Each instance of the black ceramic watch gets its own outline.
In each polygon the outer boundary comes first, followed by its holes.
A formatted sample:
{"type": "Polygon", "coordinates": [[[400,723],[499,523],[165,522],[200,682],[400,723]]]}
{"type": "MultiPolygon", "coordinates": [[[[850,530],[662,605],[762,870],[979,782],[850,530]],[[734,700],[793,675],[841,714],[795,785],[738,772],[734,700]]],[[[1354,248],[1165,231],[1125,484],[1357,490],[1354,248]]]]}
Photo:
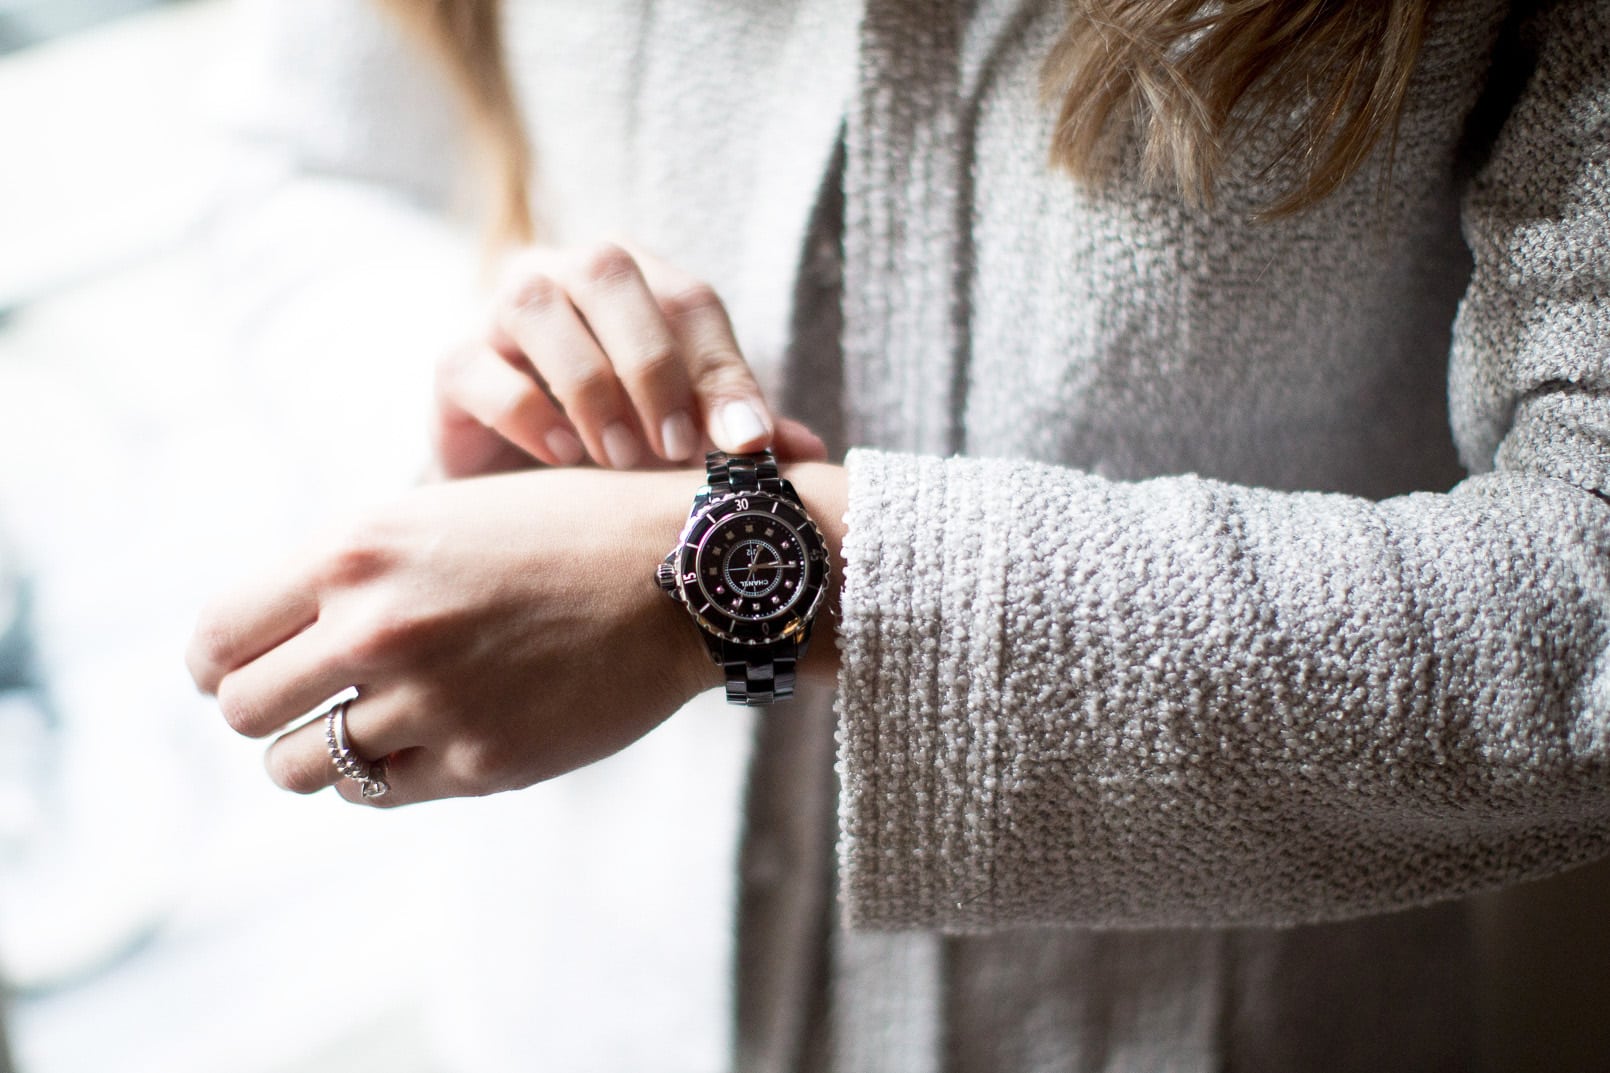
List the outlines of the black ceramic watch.
{"type": "Polygon", "coordinates": [[[774,456],[768,451],[750,455],[711,452],[706,459],[707,483],[697,491],[689,518],[678,542],[657,569],[657,583],[686,607],[714,659],[725,671],[727,699],[733,704],[764,705],[792,696],[797,661],[805,655],[813,621],[828,587],[830,563],[825,543],[789,481],[780,477],[774,456]]]}

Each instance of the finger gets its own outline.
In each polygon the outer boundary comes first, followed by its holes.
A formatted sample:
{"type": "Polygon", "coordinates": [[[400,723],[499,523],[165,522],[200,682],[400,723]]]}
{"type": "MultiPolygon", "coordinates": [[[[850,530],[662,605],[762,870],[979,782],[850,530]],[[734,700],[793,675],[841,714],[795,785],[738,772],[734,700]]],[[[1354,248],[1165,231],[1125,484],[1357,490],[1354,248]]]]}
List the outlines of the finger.
{"type": "Polygon", "coordinates": [[[208,693],[216,693],[225,675],[304,630],[318,617],[317,593],[305,566],[298,562],[289,572],[292,582],[287,584],[287,571],[283,568],[259,577],[214,602],[199,617],[186,653],[187,667],[198,687],[208,693]]]}
{"type": "Polygon", "coordinates": [[[693,416],[693,389],[676,336],[632,255],[619,245],[605,244],[577,258],[567,278],[569,294],[620,380],[652,449],[664,460],[681,461],[691,457],[699,443],[693,416]]]}
{"type": "Polygon", "coordinates": [[[227,723],[239,734],[255,738],[266,736],[304,716],[344,688],[355,684],[356,669],[346,664],[327,624],[317,622],[225,676],[217,689],[219,706],[227,723]]]}
{"type": "MultiPolygon", "coordinates": [[[[266,750],[264,762],[271,780],[280,787],[298,793],[312,793],[345,780],[335,768],[328,741],[328,718],[321,715],[281,735],[266,750]]],[[[417,734],[406,708],[387,693],[365,693],[349,704],[345,714],[346,741],[353,752],[371,764],[417,745],[417,734]]]]}
{"type": "MultiPolygon", "coordinates": [[[[435,752],[425,748],[415,747],[393,752],[384,758],[384,766],[378,773],[387,784],[387,792],[379,797],[363,798],[359,782],[337,776],[334,781],[337,794],[349,802],[379,808],[388,808],[463,795],[462,791],[444,782],[435,752]]],[[[332,763],[330,772],[335,775],[332,763]]]]}
{"type": "Polygon", "coordinates": [[[442,435],[467,421],[495,433],[498,437],[548,465],[569,466],[579,463],[585,450],[568,421],[532,375],[516,367],[494,348],[485,345],[462,348],[449,354],[437,367],[436,388],[438,420],[442,435]]]}
{"type": "Polygon", "coordinates": [[[422,476],[422,480],[429,482],[458,478],[489,475],[530,468],[536,461],[530,455],[472,419],[444,420],[440,414],[434,430],[433,443],[435,462],[422,476]]]}
{"type": "MultiPolygon", "coordinates": [[[[383,807],[454,797],[483,796],[530,785],[533,780],[528,769],[515,762],[506,743],[489,742],[484,738],[460,735],[456,740],[428,739],[427,735],[441,730],[439,723],[421,723],[413,740],[422,744],[394,751],[386,757],[385,778],[390,788],[385,796],[368,802],[383,807]]],[[[360,787],[348,780],[337,784],[339,794],[354,802],[362,800],[360,787]]],[[[575,763],[567,764],[560,758],[555,773],[579,766],[575,763]]],[[[388,743],[377,739],[377,748],[388,743]]]]}
{"type": "Polygon", "coordinates": [[[805,425],[793,419],[784,417],[777,420],[775,440],[775,452],[780,462],[827,461],[828,451],[825,442],[805,425]]]}
{"type": "Polygon", "coordinates": [[[616,468],[631,468],[642,454],[641,439],[635,429],[637,422],[624,391],[606,355],[588,329],[563,286],[551,275],[529,275],[505,292],[497,307],[493,345],[507,357],[527,359],[562,408],[596,462],[616,468]]]}
{"type": "Polygon", "coordinates": [[[775,425],[759,386],[741,352],[725,307],[712,287],[688,273],[646,253],[637,252],[639,264],[675,336],[693,386],[699,416],[712,441],[722,450],[737,452],[761,449],[770,443],[775,425]]]}

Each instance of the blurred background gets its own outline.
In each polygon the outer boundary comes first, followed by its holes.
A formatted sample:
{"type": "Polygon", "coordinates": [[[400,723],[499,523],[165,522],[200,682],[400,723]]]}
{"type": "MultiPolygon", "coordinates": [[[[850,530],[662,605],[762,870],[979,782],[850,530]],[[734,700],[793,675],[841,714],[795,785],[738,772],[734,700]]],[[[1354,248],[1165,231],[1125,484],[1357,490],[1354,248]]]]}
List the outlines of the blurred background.
{"type": "MultiPolygon", "coordinates": [[[[261,773],[261,745],[236,738],[190,685],[181,660],[192,620],[209,594],[376,498],[402,494],[423,466],[430,362],[473,312],[477,240],[449,209],[454,189],[388,191],[288,160],[275,137],[300,104],[272,87],[320,50],[265,32],[261,5],[213,0],[0,0],[0,973],[8,1073],[278,1073],[383,1068],[389,1073],[614,1068],[713,1070],[724,1066],[730,858],[690,859],[676,834],[690,823],[736,823],[742,738],[704,731],[733,719],[715,699],[621,756],[570,779],[504,798],[372,813],[325,794],[303,799],[276,791],[261,773]]],[[[421,118],[408,136],[450,163],[454,128],[450,112],[421,118]]],[[[285,11],[325,6],[282,0],[285,11]]]]}
{"type": "MultiPolygon", "coordinates": [[[[0,528],[5,534],[7,653],[0,666],[0,971],[14,992],[4,1015],[18,1071],[321,1069],[353,1042],[382,1060],[389,1045],[415,1057],[392,1068],[422,1070],[418,980],[393,937],[430,892],[409,892],[360,909],[348,897],[370,886],[388,887],[404,846],[429,835],[406,814],[395,823],[319,800],[284,800],[263,780],[254,744],[241,748],[187,681],[181,657],[190,622],[209,591],[306,534],[305,522],[354,489],[400,487],[407,467],[354,474],[333,431],[326,468],[313,468],[285,401],[264,390],[215,285],[220,227],[241,196],[240,169],[225,111],[228,4],[103,0],[6,0],[0,14],[0,428],[0,528]]],[[[401,376],[384,387],[398,406],[411,395],[401,376]]]]}

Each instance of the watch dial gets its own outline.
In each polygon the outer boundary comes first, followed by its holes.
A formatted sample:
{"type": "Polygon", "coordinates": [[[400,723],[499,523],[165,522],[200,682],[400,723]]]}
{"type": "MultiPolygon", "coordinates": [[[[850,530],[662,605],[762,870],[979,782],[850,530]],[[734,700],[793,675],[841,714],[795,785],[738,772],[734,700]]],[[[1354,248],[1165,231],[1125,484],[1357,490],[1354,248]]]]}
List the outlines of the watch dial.
{"type": "Polygon", "coordinates": [[[818,530],[795,501],[765,493],[752,492],[716,500],[688,527],[675,567],[678,588],[696,619],[715,635],[740,644],[761,645],[802,636],[824,593],[828,570],[827,552],[818,530]]]}
{"type": "Polygon", "coordinates": [[[790,611],[802,592],[806,561],[797,531],[772,515],[753,513],[732,516],[711,529],[699,553],[700,585],[711,602],[734,617],[755,622],[790,611]]]}

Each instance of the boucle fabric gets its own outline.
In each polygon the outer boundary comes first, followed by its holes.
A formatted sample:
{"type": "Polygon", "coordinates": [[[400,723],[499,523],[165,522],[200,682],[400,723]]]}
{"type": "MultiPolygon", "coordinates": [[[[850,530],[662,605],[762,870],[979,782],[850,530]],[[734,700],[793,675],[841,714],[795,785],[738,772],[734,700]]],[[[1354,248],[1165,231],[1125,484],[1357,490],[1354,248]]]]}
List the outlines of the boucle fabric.
{"type": "Polygon", "coordinates": [[[1383,911],[1543,874],[1606,853],[1610,798],[1606,791],[1602,620],[1610,555],[1601,502],[1577,488],[1535,478],[1475,477],[1452,495],[1385,501],[1256,491],[1192,477],[1127,483],[998,461],[897,463],[860,457],[850,564],[879,563],[876,603],[847,604],[847,652],[878,660],[875,674],[851,665],[856,701],[846,700],[847,869],[852,911],[865,923],[989,928],[1005,923],[1188,924],[1287,923],[1383,911]],[[910,548],[942,568],[915,569],[910,548]]]}
{"type": "MultiPolygon", "coordinates": [[[[845,362],[878,370],[857,383],[861,440],[980,455],[1067,455],[1090,469],[868,453],[853,457],[841,690],[845,893],[851,918],[861,924],[985,928],[1011,924],[1276,924],[1380,912],[1542,874],[1610,851],[1610,682],[1600,673],[1610,585],[1604,491],[1610,487],[1603,390],[1610,365],[1610,277],[1603,243],[1610,214],[1610,6],[1561,4],[1540,18],[1532,77],[1465,200],[1462,222],[1475,262],[1453,336],[1453,425],[1471,477],[1449,493],[1366,499],[1415,463],[1400,456],[1429,423],[1397,432],[1394,411],[1444,363],[1427,343],[1446,330],[1451,170],[1502,14],[1489,4],[1445,4],[1418,74],[1385,193],[1370,170],[1315,211],[1287,224],[1237,223],[1257,183],[1236,176],[1217,210],[1193,212],[1163,197],[1064,194],[1057,212],[1026,153],[1047,143],[1041,113],[1021,107],[1030,56],[1041,55],[1053,20],[995,61],[1015,76],[975,101],[938,76],[923,108],[884,94],[850,122],[845,362]],[[925,131],[956,149],[957,114],[976,108],[971,255],[947,316],[908,283],[956,240],[956,209],[926,183],[888,180],[925,131]],[[1216,473],[1138,479],[1157,469],[1216,473]]],[[[967,55],[937,34],[870,26],[893,78],[967,55]]]]}
{"type": "MultiPolygon", "coordinates": [[[[838,427],[853,452],[839,707],[840,895],[850,921],[891,931],[819,930],[814,899],[780,896],[816,868],[777,860],[781,848],[808,857],[813,806],[780,820],[817,771],[797,771],[827,728],[796,707],[799,737],[765,736],[745,857],[746,913],[778,941],[747,948],[740,989],[766,979],[739,1050],[752,1069],[949,1070],[1468,1069],[1477,1058],[1475,1005],[1489,988],[1473,922],[1495,915],[1461,895],[1560,870],[1610,852],[1604,652],[1607,464],[1605,418],[1610,4],[1449,0],[1438,8],[1396,145],[1313,211],[1270,223],[1247,218],[1282,173],[1267,171],[1268,139],[1243,147],[1214,205],[1198,209],[1121,177],[1111,189],[1083,189],[1045,167],[1050,121],[1036,97],[1037,68],[1065,13],[1056,0],[978,0],[970,4],[598,0],[587,4],[508,4],[511,50],[558,231],[568,240],[619,229],[706,275],[727,298],[749,356],[806,418],[838,427]]],[[[1557,984],[1577,986],[1596,970],[1582,963],[1557,984]]]]}

